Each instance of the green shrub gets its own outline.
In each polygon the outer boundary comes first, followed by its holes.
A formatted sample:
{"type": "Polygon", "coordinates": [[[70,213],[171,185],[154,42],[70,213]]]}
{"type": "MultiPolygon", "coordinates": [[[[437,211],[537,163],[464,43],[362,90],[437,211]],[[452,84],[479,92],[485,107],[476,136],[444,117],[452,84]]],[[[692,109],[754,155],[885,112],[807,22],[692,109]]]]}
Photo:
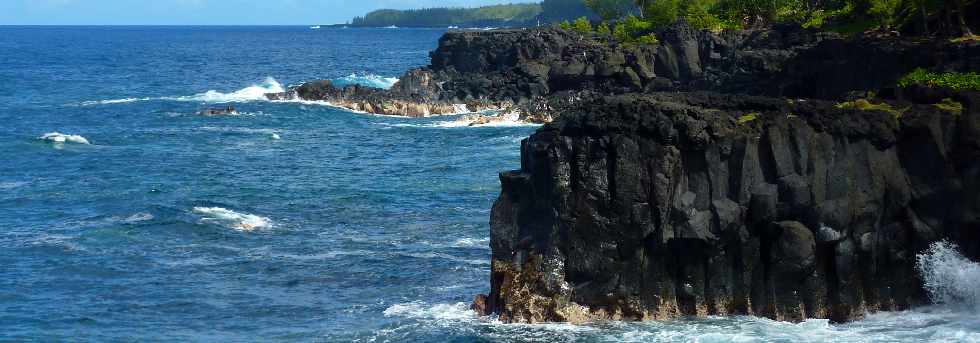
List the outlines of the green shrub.
{"type": "Polygon", "coordinates": [[[621,42],[629,42],[633,39],[627,30],[624,23],[620,22],[621,23],[617,23],[613,29],[613,37],[617,40],[621,42]]]}
{"type": "Polygon", "coordinates": [[[939,103],[933,105],[938,108],[938,109],[951,114],[957,116],[961,115],[963,111],[963,107],[962,103],[961,103],[949,98],[945,98],[939,103]]]}
{"type": "Polygon", "coordinates": [[[659,42],[654,34],[647,34],[652,28],[652,24],[634,16],[630,15],[616,24],[612,31],[612,34],[616,40],[625,43],[644,43],[651,44],[659,42]]]}
{"type": "Polygon", "coordinates": [[[633,15],[628,15],[623,21],[625,28],[631,35],[636,36],[649,30],[654,26],[651,22],[645,21],[633,15]]]}
{"type": "Polygon", "coordinates": [[[712,4],[707,1],[702,0],[700,1],[690,1],[684,11],[684,18],[688,24],[697,29],[706,29],[716,31],[724,28],[722,20],[716,15],[710,12],[712,4]]]}
{"type": "Polygon", "coordinates": [[[565,20],[559,24],[559,27],[566,30],[571,30],[572,28],[572,24],[567,20],[565,20]]]}
{"type": "Polygon", "coordinates": [[[921,68],[919,68],[902,77],[898,82],[899,86],[904,87],[908,87],[912,85],[922,85],[931,87],[948,88],[955,91],[968,90],[980,91],[980,74],[975,72],[963,73],[948,72],[946,73],[933,73],[921,68]]]}
{"type": "Polygon", "coordinates": [[[737,123],[741,125],[751,122],[757,119],[761,114],[758,112],[752,112],[741,116],[738,118],[737,123]]]}
{"type": "Polygon", "coordinates": [[[589,20],[585,17],[581,17],[577,19],[572,24],[572,29],[579,32],[584,33],[590,33],[594,30],[589,20]]]}
{"type": "Polygon", "coordinates": [[[636,42],[642,44],[656,44],[660,42],[654,33],[648,33],[650,34],[643,35],[636,39],[636,42]]]}
{"type": "Polygon", "coordinates": [[[607,22],[602,22],[596,27],[595,31],[597,34],[604,35],[611,35],[612,33],[607,22]]]}

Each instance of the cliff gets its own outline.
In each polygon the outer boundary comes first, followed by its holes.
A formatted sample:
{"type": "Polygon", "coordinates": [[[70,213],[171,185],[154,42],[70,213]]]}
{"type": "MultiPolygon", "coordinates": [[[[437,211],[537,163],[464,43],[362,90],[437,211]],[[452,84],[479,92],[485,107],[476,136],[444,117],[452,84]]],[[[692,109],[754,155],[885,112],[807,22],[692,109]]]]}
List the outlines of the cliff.
{"type": "Polygon", "coordinates": [[[875,90],[893,85],[899,76],[918,67],[942,66],[949,70],[967,70],[980,64],[980,43],[955,44],[940,40],[908,40],[891,37],[863,37],[847,38],[831,33],[787,27],[759,30],[726,31],[719,33],[695,30],[681,22],[657,32],[661,43],[650,45],[619,43],[610,37],[551,28],[480,31],[449,31],[441,38],[428,66],[408,71],[390,90],[377,90],[356,86],[338,89],[323,81],[312,82],[286,93],[269,95],[273,99],[294,98],[328,101],[340,106],[371,113],[422,116],[488,109],[520,113],[522,121],[550,122],[577,102],[603,95],[665,91],[710,91],[788,97],[834,99],[856,90],[875,90]]]}
{"type": "Polygon", "coordinates": [[[661,93],[599,97],[563,114],[560,120],[547,125],[522,143],[521,169],[500,174],[502,190],[491,214],[492,275],[490,295],[478,297],[475,309],[511,322],[669,319],[677,316],[747,314],[791,321],[822,317],[844,322],[874,311],[904,309],[928,302],[914,268],[915,255],[934,241],[946,239],[959,244],[969,258],[980,258],[980,94],[974,92],[937,94],[934,90],[914,89],[905,91],[894,104],[904,111],[844,110],[832,102],[704,93],[661,93]],[[930,103],[947,96],[963,104],[962,114],[949,113],[930,103]]]}

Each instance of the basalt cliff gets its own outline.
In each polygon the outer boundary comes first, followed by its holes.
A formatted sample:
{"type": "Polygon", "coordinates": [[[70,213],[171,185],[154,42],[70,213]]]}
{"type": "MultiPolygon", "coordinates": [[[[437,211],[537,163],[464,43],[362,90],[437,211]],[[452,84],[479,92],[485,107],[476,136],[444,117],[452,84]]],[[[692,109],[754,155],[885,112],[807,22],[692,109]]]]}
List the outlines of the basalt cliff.
{"type": "MultiPolygon", "coordinates": [[[[546,64],[516,62],[527,77],[518,86],[498,88],[494,66],[508,65],[491,57],[510,56],[510,62],[552,50],[549,41],[500,49],[512,55],[477,49],[451,49],[445,38],[428,71],[481,73],[479,88],[468,80],[441,84],[440,91],[462,98],[525,97],[529,94],[551,97],[562,92],[577,95],[549,115],[555,118],[522,143],[521,169],[500,174],[502,190],[491,213],[492,268],[489,294],[478,296],[473,309],[507,322],[622,320],[654,320],[688,316],[748,314],[789,321],[825,317],[838,322],[856,319],[869,312],[909,308],[929,302],[915,267],[916,256],[934,242],[945,239],[958,244],[968,258],[980,259],[980,93],[921,87],[896,88],[899,77],[917,67],[962,71],[980,70],[980,44],[927,40],[917,41],[884,36],[845,38],[832,34],[791,29],[715,33],[696,31],[679,24],[660,33],[661,44],[645,47],[595,47],[581,51],[562,50],[561,58],[546,64]]],[[[533,41],[539,31],[500,33],[518,42],[533,41]]],[[[479,34],[465,33],[449,39],[457,43],[477,41],[479,34]]]]}
{"type": "Polygon", "coordinates": [[[725,31],[720,33],[695,30],[680,22],[657,33],[661,43],[652,45],[619,43],[610,37],[551,28],[481,31],[449,31],[440,39],[437,49],[430,53],[430,65],[407,71],[391,89],[385,90],[356,85],[337,87],[327,80],[308,82],[286,92],[267,94],[272,100],[295,99],[326,101],[345,108],[370,113],[419,117],[444,114],[490,110],[518,113],[522,121],[549,123],[566,109],[594,96],[643,92],[703,90],[775,96],[834,99],[854,90],[876,89],[892,85],[899,74],[916,67],[943,64],[956,71],[978,64],[977,44],[946,44],[940,41],[914,41],[873,37],[845,38],[836,34],[788,27],[760,30],[725,31]]]}

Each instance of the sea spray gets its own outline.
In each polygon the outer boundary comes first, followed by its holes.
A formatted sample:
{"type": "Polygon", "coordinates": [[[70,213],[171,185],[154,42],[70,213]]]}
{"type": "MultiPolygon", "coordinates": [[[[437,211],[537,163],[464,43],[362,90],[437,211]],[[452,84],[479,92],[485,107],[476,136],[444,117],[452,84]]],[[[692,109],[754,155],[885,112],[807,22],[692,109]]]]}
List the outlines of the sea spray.
{"type": "Polygon", "coordinates": [[[932,244],[929,249],[917,256],[916,267],[923,279],[923,285],[933,302],[943,304],[957,306],[966,306],[974,310],[980,309],[980,264],[969,260],[960,253],[956,245],[947,241],[941,241],[932,244]]]}

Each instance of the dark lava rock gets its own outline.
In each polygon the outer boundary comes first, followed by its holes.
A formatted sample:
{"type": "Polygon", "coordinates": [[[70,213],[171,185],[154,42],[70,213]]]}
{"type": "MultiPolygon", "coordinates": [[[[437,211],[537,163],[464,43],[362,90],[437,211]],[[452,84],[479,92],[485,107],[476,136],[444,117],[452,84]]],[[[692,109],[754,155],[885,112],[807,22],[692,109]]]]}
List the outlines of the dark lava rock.
{"type": "Polygon", "coordinates": [[[749,314],[794,322],[816,317],[846,322],[878,310],[900,310],[928,302],[914,268],[915,255],[937,240],[947,239],[960,245],[969,258],[980,258],[980,93],[963,92],[952,94],[964,104],[962,115],[946,113],[929,104],[908,103],[901,119],[880,111],[843,110],[824,100],[792,101],[773,98],[694,92],[597,97],[569,110],[522,143],[521,169],[500,174],[502,190],[491,214],[492,288],[480,311],[498,314],[503,321],[521,322],[664,319],[682,316],[749,314]]]}
{"type": "Polygon", "coordinates": [[[389,91],[351,85],[338,90],[326,81],[314,81],[283,94],[269,94],[272,99],[298,97],[307,100],[322,100],[358,110],[383,114],[422,115],[451,112],[454,104],[466,104],[469,110],[498,109],[520,112],[525,120],[545,122],[563,113],[561,104],[575,103],[599,95],[668,91],[707,91],[801,98],[836,99],[851,92],[883,89],[895,93],[891,88],[902,75],[918,67],[963,71],[980,69],[980,42],[956,44],[943,40],[904,40],[893,37],[863,37],[845,38],[836,34],[785,26],[761,30],[731,30],[718,33],[693,29],[682,22],[658,31],[660,44],[621,44],[609,37],[553,28],[516,29],[483,31],[449,31],[441,38],[437,49],[430,53],[431,65],[408,71],[389,91]]]}

